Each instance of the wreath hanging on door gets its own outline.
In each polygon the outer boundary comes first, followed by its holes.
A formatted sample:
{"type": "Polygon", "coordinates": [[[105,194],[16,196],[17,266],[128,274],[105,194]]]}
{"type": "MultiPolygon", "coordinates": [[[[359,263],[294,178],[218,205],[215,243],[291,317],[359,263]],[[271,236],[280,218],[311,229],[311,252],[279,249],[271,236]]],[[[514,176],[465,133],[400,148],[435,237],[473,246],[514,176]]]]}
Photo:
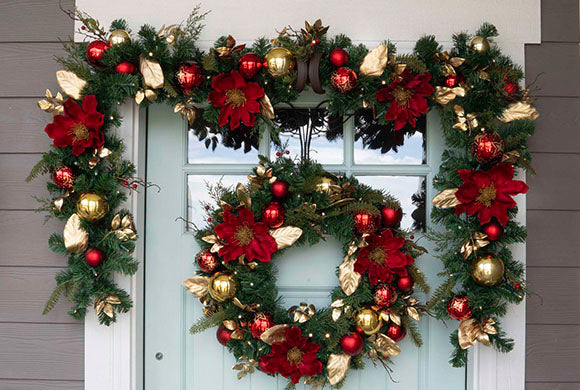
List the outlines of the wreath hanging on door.
{"type": "MultiPolygon", "coordinates": [[[[538,115],[528,90],[519,86],[524,74],[492,41],[498,34],[494,26],[484,23],[474,36],[462,32],[453,36],[453,48],[444,51],[432,35],[419,38],[411,54],[397,54],[395,45],[388,41],[369,51],[364,45],[354,45],[346,35],[327,37],[328,28],[318,21],[297,31],[288,26],[273,40],[257,39],[250,49],[230,36],[220,38],[208,53],[195,47],[205,15],[197,7],[185,22],[156,29],[146,24],[133,37],[125,20],[113,20],[108,32],[95,20],[78,9],[68,14],[82,24],[79,32],[89,38],[90,42],[64,44],[67,55],[57,59],[65,69],[57,72],[58,85],[69,98],[48,91],[38,106],[55,117],[45,130],[54,144],[32,171],[28,179],[47,173],[53,178],[47,185],[51,198],[43,200],[42,210],[66,222],[63,234],[50,236],[50,249],[69,257],[68,267],[56,276],[57,286],[45,307],[48,312],[63,294],[73,303],[70,315],[81,320],[92,304],[100,322],[108,325],[133,306],[131,297],[113,281],[114,273],[135,274],[138,264],[132,256],[136,234],[130,212],[119,209],[129,193],[151,185],[137,177],[133,163],[122,158],[123,142],[114,135],[113,129],[121,124],[117,105],[129,99],[145,107],[154,102],[166,102],[189,123],[192,130],[209,149],[221,142],[225,147],[249,149],[256,147],[261,131],[269,131],[274,142],[278,142],[274,105],[293,102],[308,83],[315,93],[327,93],[327,110],[340,119],[356,114],[357,127],[355,135],[366,147],[380,150],[384,153],[402,144],[403,135],[423,129],[427,110],[438,107],[447,146],[434,186],[442,191],[435,199],[432,220],[446,229],[430,235],[439,245],[445,280],[430,299],[428,307],[440,318],[452,318],[461,321],[451,340],[455,350],[450,363],[456,366],[466,365],[468,347],[480,342],[507,353],[514,343],[501,332],[498,319],[506,313],[508,303],[521,303],[526,291],[523,264],[512,256],[509,244],[525,242],[526,229],[513,220],[518,210],[512,196],[527,191],[527,185],[513,179],[515,168],[529,169],[530,156],[526,140],[534,131],[533,121],[538,115]]],[[[329,130],[327,138],[332,139],[342,134],[329,130]]]]}

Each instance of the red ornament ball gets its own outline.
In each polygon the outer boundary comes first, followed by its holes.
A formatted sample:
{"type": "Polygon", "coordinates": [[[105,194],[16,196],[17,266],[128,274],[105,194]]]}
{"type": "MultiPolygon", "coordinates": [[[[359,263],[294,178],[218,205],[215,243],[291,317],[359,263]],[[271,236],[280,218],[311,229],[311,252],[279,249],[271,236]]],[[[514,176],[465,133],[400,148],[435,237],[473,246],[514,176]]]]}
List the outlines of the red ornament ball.
{"type": "Polygon", "coordinates": [[[402,276],[404,277],[400,277],[397,281],[397,286],[401,291],[406,292],[407,292],[413,289],[414,284],[414,280],[409,276],[402,276]]]}
{"type": "Polygon", "coordinates": [[[262,68],[262,61],[259,56],[253,53],[246,53],[239,59],[238,64],[238,68],[239,72],[243,77],[247,79],[251,79],[255,77],[262,68]]]}
{"type": "Polygon", "coordinates": [[[394,303],[397,298],[397,294],[395,289],[390,285],[386,283],[380,283],[376,288],[373,295],[375,302],[378,306],[384,307],[388,307],[394,303]]]}
{"type": "Polygon", "coordinates": [[[119,63],[115,68],[117,73],[122,74],[133,74],[135,69],[134,65],[131,62],[126,61],[119,63]]]}
{"type": "Polygon", "coordinates": [[[358,212],[354,215],[354,220],[356,229],[359,234],[372,233],[377,229],[378,221],[378,216],[374,216],[366,212],[362,211],[358,212]]]}
{"type": "Polygon", "coordinates": [[[482,232],[487,235],[487,238],[491,241],[496,241],[502,238],[504,233],[504,229],[503,226],[494,219],[490,222],[482,226],[482,232]]]}
{"type": "Polygon", "coordinates": [[[188,91],[195,87],[201,86],[203,79],[203,75],[202,68],[195,64],[185,63],[180,65],[176,74],[176,80],[179,87],[185,91],[188,91]]]}
{"type": "Polygon", "coordinates": [[[103,41],[93,41],[87,46],[86,53],[86,57],[89,62],[94,63],[98,63],[102,59],[105,52],[110,47],[108,43],[103,41]]]}
{"type": "Polygon", "coordinates": [[[85,260],[87,264],[91,267],[96,267],[100,265],[106,260],[106,256],[104,252],[101,250],[97,248],[91,248],[86,251],[85,256],[85,260]]]}
{"type": "Polygon", "coordinates": [[[519,90],[519,85],[511,81],[507,81],[504,87],[504,91],[509,95],[513,95],[515,93],[519,90]]]}
{"type": "Polygon", "coordinates": [[[335,48],[330,52],[329,56],[329,60],[331,64],[335,67],[340,67],[345,66],[348,62],[349,58],[348,54],[345,49],[339,48],[335,48]]]}
{"type": "Polygon", "coordinates": [[[289,190],[289,186],[287,182],[279,179],[272,183],[271,188],[271,193],[274,198],[281,199],[285,198],[288,194],[289,190]]]}
{"type": "Polygon", "coordinates": [[[338,92],[342,93],[346,93],[352,90],[356,86],[357,82],[357,76],[355,72],[351,69],[347,67],[339,67],[331,76],[331,84],[338,92]]]}
{"type": "Polygon", "coordinates": [[[386,335],[394,341],[397,342],[401,340],[405,337],[406,333],[405,329],[401,326],[392,323],[388,326],[386,335]]]}
{"type": "Polygon", "coordinates": [[[285,211],[283,207],[280,203],[276,202],[271,202],[267,205],[266,205],[262,211],[262,222],[266,223],[269,227],[274,229],[280,227],[284,222],[284,217],[285,211]]]}
{"type": "Polygon", "coordinates": [[[458,295],[452,298],[448,301],[447,308],[448,313],[450,317],[456,320],[462,321],[467,319],[471,317],[472,313],[472,309],[466,296],[458,295]]]}
{"type": "Polygon", "coordinates": [[[262,333],[271,327],[275,325],[272,317],[270,314],[262,313],[256,313],[253,319],[249,322],[248,327],[251,333],[254,338],[259,339],[262,333]]]}
{"type": "Polygon", "coordinates": [[[216,337],[219,343],[225,346],[226,346],[231,337],[232,331],[229,330],[223,326],[221,326],[217,328],[216,337]]]}
{"type": "Polygon", "coordinates": [[[219,261],[213,253],[206,249],[202,249],[196,256],[196,262],[199,268],[204,272],[209,273],[213,273],[219,266],[219,261]]]}
{"type": "Polygon", "coordinates": [[[59,187],[63,189],[71,189],[73,186],[75,177],[71,168],[66,166],[61,166],[54,170],[52,174],[52,179],[55,184],[59,187]]]}
{"type": "Polygon", "coordinates": [[[457,75],[448,76],[445,80],[445,84],[447,87],[452,88],[457,85],[460,81],[460,77],[457,75]]]}
{"type": "Polygon", "coordinates": [[[399,227],[403,216],[402,208],[396,208],[385,206],[381,208],[381,222],[384,227],[389,228],[394,228],[399,227]]]}
{"type": "Polygon", "coordinates": [[[360,334],[356,333],[352,333],[344,336],[341,340],[341,349],[346,355],[353,356],[360,354],[362,350],[364,345],[364,341],[360,334]]]}
{"type": "Polygon", "coordinates": [[[491,163],[501,158],[504,151],[504,141],[498,133],[494,132],[484,132],[477,135],[474,140],[472,146],[472,151],[477,161],[481,163],[491,163]]]}
{"type": "Polygon", "coordinates": [[[517,281],[514,285],[514,287],[516,290],[520,290],[521,288],[521,284],[518,282],[517,281]]]}

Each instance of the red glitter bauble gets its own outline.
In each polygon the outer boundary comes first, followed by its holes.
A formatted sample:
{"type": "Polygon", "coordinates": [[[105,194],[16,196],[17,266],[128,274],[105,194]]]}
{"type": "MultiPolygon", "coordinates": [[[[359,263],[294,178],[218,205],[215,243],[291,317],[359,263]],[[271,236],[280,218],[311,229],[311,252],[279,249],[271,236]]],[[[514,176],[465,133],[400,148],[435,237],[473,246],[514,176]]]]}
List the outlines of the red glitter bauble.
{"type": "Polygon", "coordinates": [[[397,298],[397,294],[395,289],[390,285],[386,283],[380,283],[376,288],[373,295],[375,302],[378,306],[384,307],[388,307],[394,303],[397,298]]]}
{"type": "Polygon", "coordinates": [[[498,133],[494,132],[485,132],[477,135],[474,140],[472,146],[472,151],[477,161],[481,163],[491,163],[501,158],[504,151],[504,141],[498,133]]]}
{"type": "Polygon", "coordinates": [[[66,166],[61,166],[54,170],[52,174],[52,179],[55,184],[59,187],[63,189],[71,189],[73,186],[75,177],[72,169],[66,166]]]}
{"type": "Polygon", "coordinates": [[[85,260],[87,264],[91,267],[96,267],[100,265],[105,261],[106,257],[105,253],[101,250],[96,248],[91,248],[86,251],[85,256],[85,260]]]}
{"type": "Polygon", "coordinates": [[[502,238],[503,236],[504,231],[503,226],[494,219],[490,222],[486,224],[481,227],[482,232],[487,235],[487,238],[491,241],[496,241],[502,238]]]}
{"type": "Polygon", "coordinates": [[[253,53],[246,53],[239,59],[238,64],[238,68],[239,72],[243,77],[247,79],[251,79],[255,77],[262,67],[262,62],[261,58],[257,55],[253,53]]]}
{"type": "Polygon", "coordinates": [[[334,88],[341,93],[347,93],[355,87],[357,83],[357,76],[355,72],[351,69],[347,67],[339,67],[331,76],[331,83],[334,88]]]}
{"type": "Polygon", "coordinates": [[[256,313],[253,319],[249,322],[248,327],[251,333],[254,338],[259,339],[262,333],[271,327],[275,325],[272,317],[270,314],[262,313],[256,313]]]}
{"type": "Polygon", "coordinates": [[[360,354],[362,350],[364,345],[364,341],[362,337],[357,333],[353,333],[344,336],[341,340],[341,349],[346,355],[353,356],[360,354]]]}
{"type": "Polygon", "coordinates": [[[216,337],[219,343],[225,346],[226,346],[231,337],[232,331],[229,330],[223,326],[221,326],[217,328],[216,337]]]}
{"type": "Polygon", "coordinates": [[[388,326],[386,335],[394,341],[397,342],[401,340],[405,337],[406,333],[405,329],[401,326],[392,323],[388,326]]]}
{"type": "Polygon", "coordinates": [[[220,265],[219,261],[213,253],[206,249],[201,250],[196,256],[196,262],[199,268],[204,272],[209,273],[213,273],[220,265]]]}
{"type": "Polygon", "coordinates": [[[356,229],[359,234],[372,233],[377,229],[378,216],[374,216],[366,212],[362,211],[361,212],[357,212],[354,216],[355,225],[356,229]]]}
{"type": "Polygon", "coordinates": [[[465,296],[457,295],[448,301],[447,308],[448,313],[451,318],[462,321],[467,319],[471,317],[472,313],[472,309],[469,304],[469,300],[465,296]]]}
{"type": "Polygon", "coordinates": [[[284,222],[284,217],[285,211],[283,207],[280,203],[276,202],[271,202],[263,208],[262,213],[262,222],[266,223],[269,227],[274,229],[280,227],[284,222]]]}
{"type": "Polygon", "coordinates": [[[180,65],[176,74],[176,80],[179,87],[185,91],[188,91],[195,87],[200,87],[203,81],[203,74],[202,69],[199,65],[186,63],[180,65]]]}
{"type": "Polygon", "coordinates": [[[110,47],[108,43],[103,41],[93,41],[87,46],[86,53],[86,57],[89,62],[93,63],[97,63],[101,60],[103,56],[105,51],[110,47]]]}
{"type": "Polygon", "coordinates": [[[452,88],[459,83],[460,79],[459,76],[455,75],[453,76],[448,76],[445,80],[445,85],[450,88],[452,88]]]}
{"type": "Polygon", "coordinates": [[[397,281],[397,286],[401,291],[406,292],[407,292],[413,289],[414,284],[414,280],[409,276],[402,276],[404,277],[400,277],[397,281]]]}
{"type": "Polygon", "coordinates": [[[130,74],[134,73],[135,68],[133,64],[131,62],[125,61],[120,63],[115,68],[117,73],[122,74],[130,74]]]}
{"type": "Polygon", "coordinates": [[[381,208],[381,222],[384,227],[389,228],[395,228],[399,226],[401,222],[403,215],[402,209],[385,206],[381,208]]]}
{"type": "Polygon", "coordinates": [[[349,58],[348,54],[345,49],[339,48],[335,48],[330,52],[329,56],[329,60],[331,64],[335,67],[340,67],[345,66],[348,62],[349,58]]]}
{"type": "Polygon", "coordinates": [[[289,187],[288,183],[283,180],[276,180],[271,186],[271,193],[274,198],[281,199],[285,198],[288,194],[288,191],[289,187]]]}

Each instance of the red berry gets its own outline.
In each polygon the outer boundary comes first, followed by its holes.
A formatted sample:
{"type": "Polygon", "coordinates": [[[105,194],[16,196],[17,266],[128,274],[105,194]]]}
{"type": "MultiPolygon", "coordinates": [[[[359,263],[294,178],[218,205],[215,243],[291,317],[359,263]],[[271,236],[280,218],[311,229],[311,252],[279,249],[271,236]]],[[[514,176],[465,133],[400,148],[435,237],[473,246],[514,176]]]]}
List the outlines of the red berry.
{"type": "Polygon", "coordinates": [[[137,189],[138,185],[137,184],[133,184],[132,187],[133,189],[137,189]]]}
{"type": "Polygon", "coordinates": [[[286,155],[289,155],[290,153],[289,149],[288,151],[287,149],[285,152],[286,155]]]}
{"type": "Polygon", "coordinates": [[[414,235],[411,235],[410,238],[412,240],[415,238],[414,235]]]}
{"type": "Polygon", "coordinates": [[[130,183],[126,180],[124,180],[123,183],[123,185],[128,186],[129,184],[130,183]]]}
{"type": "Polygon", "coordinates": [[[316,44],[320,43],[320,39],[316,38],[318,39],[315,40],[316,44]]]}
{"type": "Polygon", "coordinates": [[[207,220],[208,222],[212,222],[212,218],[208,218],[207,220]]]}
{"type": "Polygon", "coordinates": [[[517,288],[517,290],[521,289],[521,286],[519,282],[516,282],[514,286],[516,290],[517,288]]]}
{"type": "Polygon", "coordinates": [[[205,210],[209,210],[210,207],[207,205],[205,206],[205,210]]]}
{"type": "Polygon", "coordinates": [[[82,25],[84,26],[81,26],[82,31],[83,30],[86,30],[86,26],[82,25]]]}
{"type": "Polygon", "coordinates": [[[279,157],[281,156],[281,153],[280,152],[276,152],[276,156],[279,157]]]}

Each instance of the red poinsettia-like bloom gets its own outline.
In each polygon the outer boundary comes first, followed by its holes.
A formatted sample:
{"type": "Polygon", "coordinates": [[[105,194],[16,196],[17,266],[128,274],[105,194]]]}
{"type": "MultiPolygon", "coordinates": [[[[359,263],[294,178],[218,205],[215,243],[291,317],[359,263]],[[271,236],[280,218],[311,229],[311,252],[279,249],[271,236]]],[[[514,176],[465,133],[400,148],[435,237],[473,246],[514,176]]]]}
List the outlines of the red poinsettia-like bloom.
{"type": "Polygon", "coordinates": [[[489,223],[493,216],[505,226],[509,219],[507,210],[516,206],[516,202],[510,197],[522,193],[526,193],[529,187],[523,181],[513,180],[513,166],[509,164],[497,164],[488,171],[480,170],[459,170],[458,173],[464,183],[460,186],[455,194],[456,198],[462,203],[455,207],[456,216],[465,212],[469,215],[473,215],[477,213],[481,224],[489,223]]]}
{"type": "Polygon", "coordinates": [[[366,239],[368,245],[360,249],[354,267],[355,271],[362,274],[367,270],[370,283],[374,285],[380,282],[392,283],[393,279],[393,274],[400,276],[407,276],[407,266],[413,263],[414,259],[410,256],[400,251],[405,242],[405,238],[394,236],[391,230],[387,229],[381,235],[373,234],[369,235],[366,239]]]}
{"type": "Polygon", "coordinates": [[[254,125],[255,115],[260,112],[260,105],[258,100],[264,96],[264,89],[255,82],[247,82],[238,71],[232,71],[227,74],[223,73],[214,77],[212,84],[212,91],[209,95],[209,99],[214,107],[221,108],[218,122],[219,126],[224,126],[229,122],[230,127],[233,131],[240,125],[240,121],[245,125],[251,127],[254,125]]]}
{"type": "Polygon", "coordinates": [[[261,357],[260,364],[260,368],[263,372],[274,374],[279,373],[286,378],[290,378],[292,383],[296,384],[302,376],[313,376],[322,373],[322,363],[318,358],[317,353],[321,347],[319,344],[309,341],[307,337],[302,337],[301,329],[295,326],[287,329],[285,333],[286,337],[285,341],[273,343],[271,353],[261,357]]]}
{"type": "Polygon", "coordinates": [[[376,97],[379,102],[390,102],[385,117],[386,120],[395,121],[395,130],[400,130],[409,122],[414,128],[416,125],[416,118],[421,116],[428,111],[427,97],[433,93],[434,89],[429,82],[431,77],[429,73],[425,73],[417,75],[413,75],[409,69],[405,69],[398,78],[393,81],[388,87],[383,88],[376,92],[376,97]]]}
{"type": "Polygon", "coordinates": [[[245,260],[251,261],[256,259],[262,262],[269,262],[272,254],[277,251],[277,244],[273,237],[269,234],[269,228],[264,222],[255,222],[253,213],[248,208],[241,208],[236,218],[229,210],[224,211],[223,216],[224,222],[216,226],[214,230],[220,239],[224,241],[225,245],[219,250],[218,254],[223,257],[226,262],[234,260],[245,254],[245,260]]]}
{"type": "Polygon", "coordinates": [[[72,151],[75,156],[79,156],[84,152],[86,148],[96,148],[104,145],[104,134],[100,129],[103,123],[104,115],[97,111],[97,101],[95,95],[86,95],[82,102],[82,107],[72,99],[69,99],[63,103],[64,111],[64,115],[55,115],[52,122],[45,127],[45,131],[52,140],[55,147],[67,147],[72,146],[72,151]]]}

